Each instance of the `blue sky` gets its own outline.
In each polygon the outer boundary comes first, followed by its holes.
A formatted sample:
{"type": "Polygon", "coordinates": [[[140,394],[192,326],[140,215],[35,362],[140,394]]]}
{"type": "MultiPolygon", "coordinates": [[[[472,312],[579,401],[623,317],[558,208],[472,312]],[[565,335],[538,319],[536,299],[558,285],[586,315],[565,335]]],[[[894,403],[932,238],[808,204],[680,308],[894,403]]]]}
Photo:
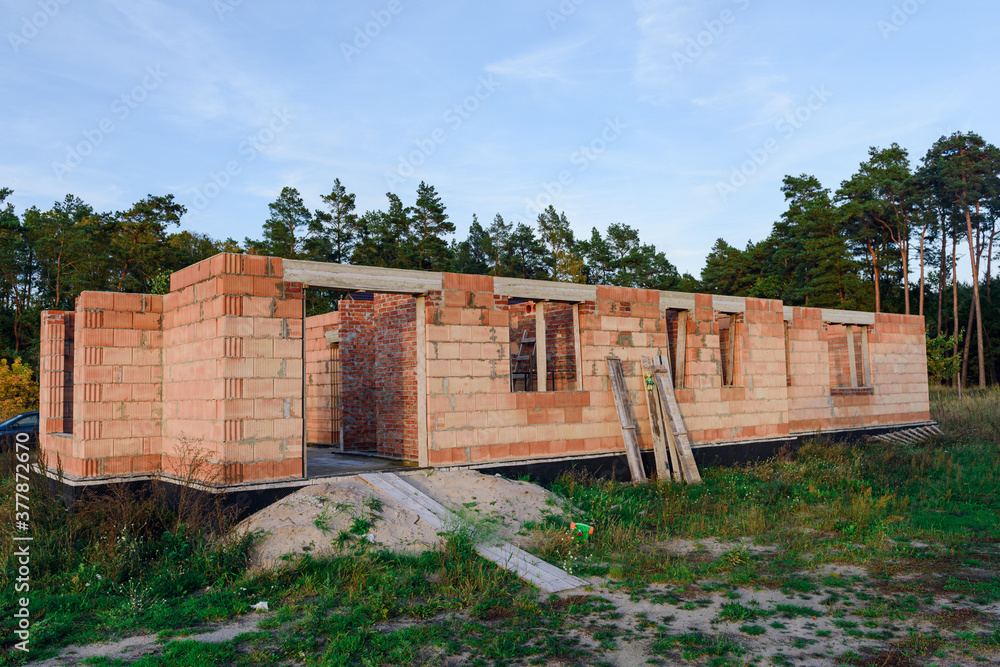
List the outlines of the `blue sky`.
{"type": "Polygon", "coordinates": [[[101,210],[122,209],[147,195],[172,193],[189,209],[181,227],[223,238],[258,237],[270,203],[285,185],[296,186],[313,209],[338,177],[357,198],[359,210],[385,208],[387,190],[412,203],[420,180],[436,186],[462,239],[475,212],[485,224],[498,212],[508,221],[533,223],[539,208],[551,203],[566,214],[578,236],[615,222],[629,223],[682,270],[698,274],[713,241],[720,236],[739,247],[764,237],[785,208],[779,185],[785,174],[811,173],[834,190],[866,158],[868,146],[904,145],[916,162],[940,135],[972,130],[1000,143],[997,27],[1000,7],[984,0],[850,0],[834,3],[747,0],[599,2],[592,0],[421,3],[414,0],[264,3],[247,0],[157,1],[7,0],[3,5],[0,185],[12,188],[18,213],[33,205],[46,209],[70,192],[101,210]]]}

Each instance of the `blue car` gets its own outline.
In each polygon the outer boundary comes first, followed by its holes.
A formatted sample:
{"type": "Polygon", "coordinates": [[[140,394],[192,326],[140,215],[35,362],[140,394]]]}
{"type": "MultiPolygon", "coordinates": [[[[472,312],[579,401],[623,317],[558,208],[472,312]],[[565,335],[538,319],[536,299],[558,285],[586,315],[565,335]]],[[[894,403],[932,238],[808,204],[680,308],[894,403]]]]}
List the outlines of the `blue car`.
{"type": "Polygon", "coordinates": [[[24,437],[16,438],[20,434],[27,434],[28,438],[27,444],[31,447],[35,447],[38,441],[39,427],[39,412],[35,411],[20,414],[0,423],[0,451],[7,451],[14,448],[17,441],[24,441],[24,437]]]}

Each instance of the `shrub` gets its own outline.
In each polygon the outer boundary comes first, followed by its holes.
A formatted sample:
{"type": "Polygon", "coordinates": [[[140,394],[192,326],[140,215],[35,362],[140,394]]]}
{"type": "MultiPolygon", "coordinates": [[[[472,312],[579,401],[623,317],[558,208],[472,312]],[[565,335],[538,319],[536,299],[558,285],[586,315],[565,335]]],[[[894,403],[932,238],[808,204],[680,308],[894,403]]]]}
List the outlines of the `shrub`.
{"type": "Polygon", "coordinates": [[[33,380],[31,368],[23,364],[20,358],[15,358],[13,364],[9,366],[6,359],[0,359],[0,420],[4,420],[24,412],[37,409],[39,397],[39,385],[33,380]]]}

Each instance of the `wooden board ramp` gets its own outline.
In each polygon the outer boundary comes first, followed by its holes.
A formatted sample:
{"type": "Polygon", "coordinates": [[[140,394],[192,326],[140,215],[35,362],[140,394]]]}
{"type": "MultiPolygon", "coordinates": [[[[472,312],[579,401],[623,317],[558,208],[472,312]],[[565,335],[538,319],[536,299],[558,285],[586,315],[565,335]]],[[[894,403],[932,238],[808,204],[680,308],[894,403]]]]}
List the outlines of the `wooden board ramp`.
{"type": "MultiPolygon", "coordinates": [[[[496,545],[479,545],[474,548],[481,556],[549,593],[554,593],[587,585],[586,581],[573,576],[562,570],[507,542],[496,545]]],[[[436,530],[444,528],[452,514],[448,509],[393,473],[361,473],[359,477],[412,511],[436,530]]]]}
{"type": "Polygon", "coordinates": [[[870,440],[878,442],[913,445],[919,444],[937,436],[944,435],[937,424],[923,426],[891,432],[870,437],[870,440]]]}
{"type": "Polygon", "coordinates": [[[669,437],[672,448],[676,449],[676,454],[679,460],[679,469],[684,482],[693,483],[701,483],[701,476],[694,459],[688,434],[674,391],[669,358],[664,356],[660,356],[651,359],[651,370],[660,403],[660,408],[665,418],[665,429],[669,437]]]}
{"type": "Polygon", "coordinates": [[[637,422],[624,377],[621,359],[614,355],[608,355],[606,359],[609,378],[614,399],[619,418],[629,466],[633,482],[646,482],[646,477],[641,458],[636,429],[637,422]]]}

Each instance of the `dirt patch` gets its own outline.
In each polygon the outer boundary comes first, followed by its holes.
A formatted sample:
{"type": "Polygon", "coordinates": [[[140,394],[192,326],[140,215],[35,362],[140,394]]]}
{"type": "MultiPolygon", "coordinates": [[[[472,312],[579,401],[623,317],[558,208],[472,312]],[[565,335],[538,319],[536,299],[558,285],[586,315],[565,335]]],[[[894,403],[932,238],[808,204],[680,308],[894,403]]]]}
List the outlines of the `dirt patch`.
{"type": "MultiPolygon", "coordinates": [[[[256,546],[253,560],[255,567],[273,567],[282,563],[285,558],[306,552],[321,555],[336,551],[338,544],[355,540],[365,540],[398,552],[418,552],[435,548],[443,542],[438,530],[420,518],[417,514],[357,476],[349,476],[306,487],[247,518],[239,526],[239,530],[264,532],[265,536],[256,546]]],[[[458,529],[461,523],[484,525],[497,539],[517,541],[524,522],[541,522],[547,513],[561,513],[555,496],[539,486],[466,470],[453,471],[423,471],[400,474],[403,479],[446,507],[456,512],[455,525],[446,524],[443,530],[458,529]]]]}
{"type": "MultiPolygon", "coordinates": [[[[120,659],[127,664],[146,656],[158,655],[171,640],[159,640],[157,633],[128,637],[119,641],[98,643],[83,646],[71,645],[60,651],[58,656],[43,661],[29,662],[26,667],[58,667],[82,665],[88,659],[106,657],[112,659],[120,659]]],[[[222,643],[233,639],[243,633],[258,631],[258,624],[274,615],[257,613],[239,617],[228,623],[209,626],[197,633],[173,638],[177,641],[195,641],[209,643],[222,643]]]]}

